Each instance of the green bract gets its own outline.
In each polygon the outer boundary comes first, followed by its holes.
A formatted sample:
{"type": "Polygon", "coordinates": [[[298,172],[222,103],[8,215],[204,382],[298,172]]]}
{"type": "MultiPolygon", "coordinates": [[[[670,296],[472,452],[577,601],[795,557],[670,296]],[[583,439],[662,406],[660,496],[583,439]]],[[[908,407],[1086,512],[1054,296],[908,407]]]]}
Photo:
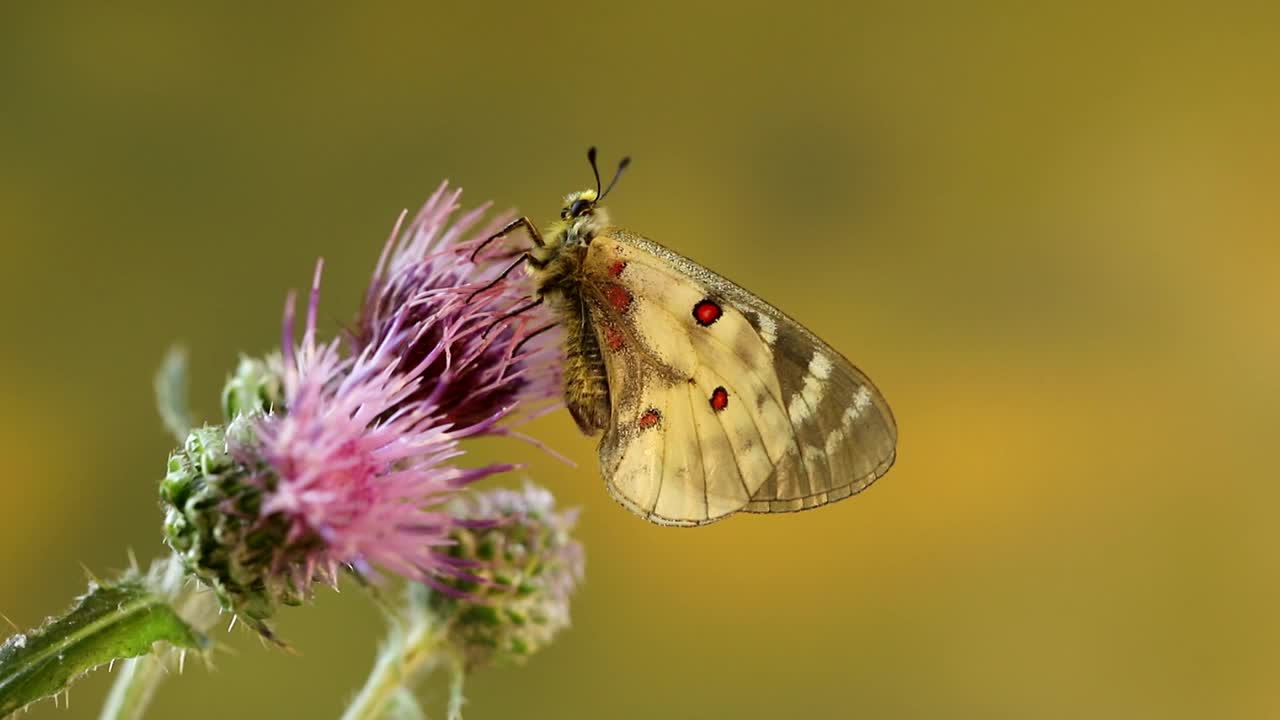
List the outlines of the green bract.
{"type": "Polygon", "coordinates": [[[299,541],[289,542],[284,521],[277,517],[260,517],[264,478],[270,478],[262,469],[250,469],[238,463],[228,451],[228,439],[247,439],[251,432],[248,422],[243,417],[227,426],[208,426],[192,431],[183,447],[170,456],[167,473],[159,491],[166,515],[164,525],[166,540],[190,572],[214,590],[222,606],[256,622],[271,618],[279,604],[298,605],[306,598],[302,589],[295,587],[288,573],[271,573],[271,568],[291,549],[298,549],[299,541]]]}
{"type": "Polygon", "coordinates": [[[434,615],[449,623],[449,640],[461,652],[469,668],[522,661],[550,642],[556,633],[569,625],[569,597],[582,574],[582,549],[569,535],[576,520],[575,512],[554,513],[550,493],[530,485],[522,492],[502,490],[485,492],[454,505],[457,515],[493,524],[453,532],[455,543],[450,552],[476,580],[450,579],[445,581],[459,596],[433,590],[426,600],[434,615]]]}
{"type": "Polygon", "coordinates": [[[282,360],[278,353],[273,353],[263,358],[254,358],[242,356],[236,370],[228,379],[222,391],[222,406],[225,420],[230,421],[241,415],[282,411],[284,404],[284,396],[282,360]]]}

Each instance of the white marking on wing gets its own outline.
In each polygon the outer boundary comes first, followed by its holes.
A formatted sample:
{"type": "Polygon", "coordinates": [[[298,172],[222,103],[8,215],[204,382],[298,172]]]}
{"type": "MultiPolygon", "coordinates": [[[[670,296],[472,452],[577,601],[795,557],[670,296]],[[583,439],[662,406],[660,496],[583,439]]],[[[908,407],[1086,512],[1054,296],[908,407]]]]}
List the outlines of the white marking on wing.
{"type": "Polygon", "coordinates": [[[806,402],[802,393],[796,393],[792,398],[787,408],[787,413],[793,424],[798,426],[806,420],[810,414],[809,406],[806,402]]]}
{"type": "Polygon", "coordinates": [[[792,398],[788,406],[788,414],[793,422],[798,425],[808,419],[817,408],[822,395],[821,391],[824,383],[819,377],[811,373],[806,376],[802,388],[792,398]]]}
{"type": "Polygon", "coordinates": [[[856,392],[851,404],[844,413],[841,419],[841,426],[830,432],[825,443],[827,455],[833,455],[848,434],[854,423],[866,410],[871,404],[871,394],[867,386],[860,386],[856,392]]]}
{"type": "Polygon", "coordinates": [[[808,404],[811,412],[815,412],[818,407],[822,392],[823,382],[812,375],[807,377],[801,392],[808,404]]]}
{"type": "Polygon", "coordinates": [[[860,386],[855,394],[853,405],[851,409],[854,413],[854,418],[860,416],[867,408],[871,403],[871,394],[867,386],[860,386]]]}
{"type": "Polygon", "coordinates": [[[777,335],[777,325],[775,320],[766,314],[762,313],[756,313],[755,316],[759,329],[759,334],[771,348],[776,343],[777,335]]]}
{"type": "Polygon", "coordinates": [[[808,370],[811,375],[819,380],[827,380],[830,376],[833,366],[829,358],[828,358],[820,352],[815,352],[808,366],[808,370]]]}
{"type": "Polygon", "coordinates": [[[844,439],[846,424],[830,432],[825,442],[825,451],[828,456],[834,456],[844,439]]]}

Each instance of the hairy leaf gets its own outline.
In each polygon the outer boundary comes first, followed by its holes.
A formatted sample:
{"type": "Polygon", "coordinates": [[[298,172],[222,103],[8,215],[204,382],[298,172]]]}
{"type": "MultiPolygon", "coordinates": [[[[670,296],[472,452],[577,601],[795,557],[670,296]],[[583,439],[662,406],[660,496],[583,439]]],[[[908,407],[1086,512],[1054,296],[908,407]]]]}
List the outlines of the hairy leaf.
{"type": "Polygon", "coordinates": [[[134,657],[150,652],[154,643],[164,641],[176,647],[203,650],[208,646],[208,639],[185,623],[165,600],[151,593],[139,579],[133,578],[107,585],[91,584],[89,592],[79,598],[70,610],[33,631],[12,636],[0,648],[0,718],[36,700],[58,694],[81,675],[113,659],[134,657]]]}

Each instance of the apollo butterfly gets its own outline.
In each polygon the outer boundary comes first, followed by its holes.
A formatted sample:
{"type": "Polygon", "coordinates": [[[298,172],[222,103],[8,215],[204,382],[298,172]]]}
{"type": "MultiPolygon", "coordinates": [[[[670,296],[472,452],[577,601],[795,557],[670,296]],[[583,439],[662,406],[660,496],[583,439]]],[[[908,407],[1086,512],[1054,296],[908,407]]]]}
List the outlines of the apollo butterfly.
{"type": "Polygon", "coordinates": [[[897,428],[888,403],[866,375],[802,325],[743,288],[660,245],[612,224],[600,203],[629,164],[626,158],[603,193],[592,147],[588,153],[597,187],[569,194],[557,220],[541,233],[528,218],[519,218],[488,240],[495,240],[523,227],[535,243],[511,268],[527,262],[535,286],[533,305],[548,303],[566,332],[564,390],[567,407],[584,434],[604,433],[599,450],[601,472],[613,497],[629,510],[654,523],[683,526],[702,525],[738,512],[775,513],[813,508],[857,494],[887,472],[896,458],[897,428]]]}

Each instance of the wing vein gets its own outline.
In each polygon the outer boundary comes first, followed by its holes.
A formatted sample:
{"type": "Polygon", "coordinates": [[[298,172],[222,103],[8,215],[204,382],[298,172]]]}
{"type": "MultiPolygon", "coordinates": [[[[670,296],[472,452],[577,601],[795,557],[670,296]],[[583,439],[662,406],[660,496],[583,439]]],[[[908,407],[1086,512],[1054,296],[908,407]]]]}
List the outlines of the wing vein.
{"type": "MultiPolygon", "coordinates": [[[[648,511],[650,516],[655,514],[658,501],[661,496],[665,479],[665,458],[666,442],[660,439],[658,445],[661,450],[661,458],[658,465],[659,473],[658,478],[659,478],[657,491],[654,496],[653,504],[648,511]]],[[[669,412],[669,407],[664,405],[661,412],[665,415],[669,412]]]]}
{"type": "Polygon", "coordinates": [[[710,519],[706,465],[702,447],[696,412],[693,400],[693,392],[686,392],[686,398],[689,404],[690,414],[690,418],[693,423],[693,433],[698,449],[697,455],[699,460],[700,470],[700,475],[702,479],[704,500],[704,519],[710,519]]]}
{"type": "MultiPolygon", "coordinates": [[[[730,452],[738,472],[738,477],[749,503],[753,493],[747,485],[741,463],[736,452],[730,452]]],[[[756,432],[756,439],[760,444],[760,448],[767,460],[769,455],[765,449],[763,437],[759,427],[752,413],[744,411],[756,432]]],[[[715,413],[715,418],[727,442],[729,442],[730,429],[726,426],[722,413],[715,413]]],[[[774,467],[773,461],[769,460],[770,467],[774,467]]]]}

